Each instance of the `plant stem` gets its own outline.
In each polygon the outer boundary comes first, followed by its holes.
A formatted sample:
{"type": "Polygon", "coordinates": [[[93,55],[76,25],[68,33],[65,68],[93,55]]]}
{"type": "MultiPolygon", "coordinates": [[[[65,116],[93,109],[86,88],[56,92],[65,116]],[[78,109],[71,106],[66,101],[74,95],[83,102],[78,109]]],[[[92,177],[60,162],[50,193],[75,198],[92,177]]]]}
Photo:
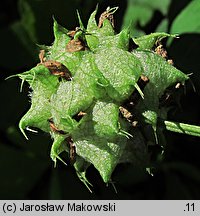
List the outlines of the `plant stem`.
{"type": "Polygon", "coordinates": [[[163,121],[164,124],[167,130],[180,133],[186,134],[194,136],[199,136],[200,138],[200,126],[192,125],[183,123],[168,121],[163,121]]]}

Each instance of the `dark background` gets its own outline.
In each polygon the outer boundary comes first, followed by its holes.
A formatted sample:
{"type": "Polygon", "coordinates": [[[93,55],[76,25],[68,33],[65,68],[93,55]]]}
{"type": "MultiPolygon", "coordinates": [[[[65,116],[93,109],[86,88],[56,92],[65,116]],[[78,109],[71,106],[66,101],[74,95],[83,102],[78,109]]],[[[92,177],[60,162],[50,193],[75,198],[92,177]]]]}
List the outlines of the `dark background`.
{"type": "MultiPolygon", "coordinates": [[[[87,177],[93,185],[93,191],[92,195],[78,178],[73,168],[69,166],[65,166],[59,163],[55,169],[49,155],[52,141],[48,135],[41,132],[37,134],[28,134],[30,138],[27,142],[18,129],[18,122],[28,109],[30,105],[28,95],[28,87],[26,83],[20,94],[20,80],[15,78],[4,81],[6,77],[28,70],[38,62],[38,49],[35,43],[49,45],[53,42],[52,19],[53,14],[59,23],[68,29],[74,29],[78,24],[76,8],[80,13],[85,26],[90,14],[99,2],[99,13],[103,12],[108,6],[116,6],[120,8],[115,15],[116,25],[116,31],[119,32],[121,27],[127,6],[127,2],[118,0],[60,0],[56,1],[50,0],[29,0],[30,5],[24,3],[22,8],[18,1],[12,0],[2,0],[0,10],[0,39],[1,44],[0,55],[0,99],[1,103],[0,110],[0,199],[200,199],[200,159],[199,155],[200,149],[200,138],[166,132],[167,144],[164,160],[158,165],[153,177],[139,168],[125,164],[117,166],[113,174],[113,180],[116,184],[117,194],[111,185],[106,186],[102,181],[97,171],[91,166],[88,170],[87,177]],[[27,14],[23,14],[26,8],[27,14]]],[[[186,86],[186,93],[181,96],[180,108],[176,107],[170,114],[168,118],[178,121],[200,125],[200,107],[199,103],[200,95],[200,83],[199,79],[200,67],[199,55],[200,45],[200,35],[196,32],[182,35],[180,39],[175,41],[167,48],[169,56],[174,60],[175,66],[183,71],[192,72],[191,79],[196,88],[196,93],[189,81],[186,86]]],[[[169,21],[169,27],[177,15],[190,1],[172,0],[166,16],[169,21]]],[[[153,32],[164,17],[160,10],[155,10],[153,16],[146,25],[137,27],[147,33],[153,32]]]]}

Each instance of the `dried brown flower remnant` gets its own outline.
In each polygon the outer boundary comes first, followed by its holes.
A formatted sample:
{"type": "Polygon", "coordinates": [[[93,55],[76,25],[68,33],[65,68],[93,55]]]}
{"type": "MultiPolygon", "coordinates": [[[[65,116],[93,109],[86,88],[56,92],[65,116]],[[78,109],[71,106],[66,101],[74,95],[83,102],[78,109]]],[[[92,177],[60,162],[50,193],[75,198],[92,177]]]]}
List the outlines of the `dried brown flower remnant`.
{"type": "Polygon", "coordinates": [[[129,122],[130,122],[133,127],[136,127],[138,123],[138,121],[134,120],[133,117],[132,113],[127,109],[124,107],[120,106],[119,108],[120,112],[125,119],[129,122]]]}
{"type": "Polygon", "coordinates": [[[181,87],[181,83],[177,83],[175,87],[177,89],[179,89],[181,87]]]}
{"type": "Polygon", "coordinates": [[[81,111],[76,115],[81,117],[86,115],[88,113],[86,113],[82,111],[81,111]]]}
{"type": "Polygon", "coordinates": [[[166,61],[171,65],[175,64],[174,63],[172,59],[170,59],[166,61]]]}
{"type": "Polygon", "coordinates": [[[162,44],[161,44],[157,46],[155,50],[156,54],[157,54],[166,59],[167,57],[167,51],[164,49],[162,44]]]}
{"type": "Polygon", "coordinates": [[[140,77],[140,78],[146,85],[149,81],[148,77],[142,74],[140,77]]]}
{"type": "Polygon", "coordinates": [[[53,60],[49,60],[45,62],[44,61],[43,65],[48,68],[51,73],[52,74],[63,78],[68,81],[71,81],[72,80],[72,76],[69,70],[64,65],[59,62],[53,60]]]}
{"type": "Polygon", "coordinates": [[[69,31],[67,34],[70,36],[71,40],[67,43],[66,47],[66,51],[69,52],[75,52],[82,51],[86,49],[86,46],[84,40],[82,38],[74,36],[78,33],[78,32],[82,34],[83,32],[83,30],[78,27],[76,27],[75,30],[69,31]]]}
{"type": "Polygon", "coordinates": [[[82,118],[82,117],[86,115],[88,113],[86,113],[82,111],[79,112],[79,113],[73,116],[73,120],[74,118],[78,123],[82,118]]]}
{"type": "Polygon", "coordinates": [[[39,55],[40,63],[44,63],[46,59],[44,56],[45,56],[45,50],[40,50],[40,51],[39,55]]]}
{"type": "Polygon", "coordinates": [[[72,138],[70,137],[69,137],[66,139],[69,146],[69,152],[70,164],[73,165],[75,163],[76,159],[76,147],[74,143],[73,142],[72,138]]]}
{"type": "Polygon", "coordinates": [[[57,128],[54,123],[52,119],[50,119],[48,120],[50,127],[51,131],[57,133],[62,134],[60,135],[64,135],[67,133],[65,132],[64,131],[57,128]]]}
{"type": "Polygon", "coordinates": [[[76,52],[85,50],[85,46],[84,42],[80,39],[74,39],[70,40],[66,46],[66,51],[69,52],[76,52]]]}
{"type": "Polygon", "coordinates": [[[99,20],[98,27],[101,28],[105,19],[108,19],[110,22],[113,28],[114,28],[114,18],[113,14],[115,13],[118,8],[119,7],[110,8],[109,6],[100,16],[99,20]]]}
{"type": "Polygon", "coordinates": [[[155,53],[159,55],[165,59],[166,59],[168,63],[171,65],[173,65],[173,60],[171,59],[167,59],[168,58],[167,51],[164,49],[162,44],[160,43],[162,42],[158,42],[158,45],[155,49],[155,53]]]}
{"type": "Polygon", "coordinates": [[[120,105],[119,109],[123,117],[126,118],[130,123],[130,119],[134,116],[132,116],[131,112],[130,112],[125,108],[121,106],[120,105]]]}
{"type": "Polygon", "coordinates": [[[47,60],[47,62],[44,56],[45,52],[44,50],[41,50],[39,54],[40,63],[37,65],[43,65],[48,68],[51,74],[61,77],[68,81],[70,81],[72,78],[72,76],[70,72],[67,67],[62,64],[62,63],[52,60],[47,60]]]}
{"type": "Polygon", "coordinates": [[[72,30],[67,33],[67,35],[71,37],[73,40],[75,35],[80,29],[80,31],[82,30],[78,27],[76,27],[75,30],[72,30]]]}

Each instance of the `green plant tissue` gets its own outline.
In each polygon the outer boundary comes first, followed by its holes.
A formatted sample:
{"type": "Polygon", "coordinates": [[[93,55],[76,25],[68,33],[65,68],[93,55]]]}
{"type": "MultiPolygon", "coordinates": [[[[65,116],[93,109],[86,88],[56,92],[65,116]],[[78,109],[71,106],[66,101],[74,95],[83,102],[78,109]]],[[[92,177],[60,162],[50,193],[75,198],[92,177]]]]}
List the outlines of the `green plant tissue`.
{"type": "MultiPolygon", "coordinates": [[[[40,57],[41,62],[31,70],[17,75],[23,82],[27,81],[30,86],[31,90],[30,96],[31,100],[31,106],[27,113],[21,119],[19,125],[21,130],[27,138],[25,130],[39,129],[51,134],[53,141],[51,152],[51,157],[55,163],[58,159],[66,163],[66,158],[61,158],[60,154],[65,151],[69,156],[74,153],[76,158],[73,164],[76,170],[78,176],[88,187],[90,183],[87,180],[85,175],[88,167],[92,164],[99,172],[104,182],[107,183],[111,181],[111,175],[118,163],[127,162],[145,167],[149,160],[147,148],[143,134],[138,127],[134,127],[129,118],[122,115],[119,108],[125,104],[129,100],[132,95],[139,95],[137,103],[133,108],[137,109],[140,114],[155,112],[155,120],[145,122],[156,128],[155,122],[160,113],[159,100],[166,88],[178,82],[184,83],[188,78],[187,76],[170,64],[163,58],[155,53],[152,49],[156,42],[171,35],[164,33],[157,33],[132,39],[138,45],[136,50],[129,50],[129,44],[131,40],[129,27],[116,34],[113,28],[112,21],[108,18],[113,15],[108,8],[105,12],[108,16],[98,25],[95,18],[97,12],[97,8],[91,15],[87,25],[87,29],[84,28],[79,15],[80,28],[70,31],[61,26],[54,20],[54,32],[55,40],[52,46],[43,46],[44,52],[44,56],[40,57]],[[144,89],[140,89],[138,81],[142,75],[147,76],[149,80],[144,89]]],[[[142,122],[142,118],[135,116],[142,122]]]]}

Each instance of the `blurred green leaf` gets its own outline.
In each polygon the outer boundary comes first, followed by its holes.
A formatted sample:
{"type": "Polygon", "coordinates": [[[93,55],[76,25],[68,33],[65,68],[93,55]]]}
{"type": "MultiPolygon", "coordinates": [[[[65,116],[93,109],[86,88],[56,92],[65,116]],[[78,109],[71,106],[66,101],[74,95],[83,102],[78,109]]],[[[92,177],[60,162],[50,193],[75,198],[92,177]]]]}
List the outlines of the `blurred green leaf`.
{"type": "Polygon", "coordinates": [[[134,5],[135,4],[139,4],[143,6],[147,6],[147,7],[155,10],[159,10],[164,14],[166,14],[167,13],[170,2],[170,0],[162,0],[164,1],[156,0],[152,1],[146,0],[129,0],[130,3],[134,5]]]}
{"type": "Polygon", "coordinates": [[[157,32],[168,32],[168,28],[169,22],[167,18],[163,19],[161,23],[157,26],[156,31],[157,32]]]}
{"type": "Polygon", "coordinates": [[[131,36],[138,36],[142,34],[140,33],[142,32],[138,31],[137,26],[138,24],[144,27],[151,19],[155,10],[158,10],[162,12],[164,16],[167,13],[170,2],[170,0],[162,0],[164,1],[157,0],[153,1],[145,0],[128,0],[128,3],[125,15],[124,16],[123,24],[122,28],[127,27],[131,25],[131,36]]]}
{"type": "Polygon", "coordinates": [[[37,42],[36,27],[35,29],[36,20],[35,15],[31,6],[28,2],[29,1],[23,0],[19,0],[19,4],[18,2],[19,8],[19,12],[21,16],[21,22],[20,22],[27,33],[32,41],[32,42],[36,43],[37,42]]]}
{"type": "Polygon", "coordinates": [[[170,31],[170,33],[174,34],[180,34],[192,32],[200,32],[200,21],[199,23],[200,17],[200,12],[199,14],[200,8],[200,1],[198,0],[193,0],[187,7],[182,10],[180,14],[176,17],[172,24],[170,31]]]}

